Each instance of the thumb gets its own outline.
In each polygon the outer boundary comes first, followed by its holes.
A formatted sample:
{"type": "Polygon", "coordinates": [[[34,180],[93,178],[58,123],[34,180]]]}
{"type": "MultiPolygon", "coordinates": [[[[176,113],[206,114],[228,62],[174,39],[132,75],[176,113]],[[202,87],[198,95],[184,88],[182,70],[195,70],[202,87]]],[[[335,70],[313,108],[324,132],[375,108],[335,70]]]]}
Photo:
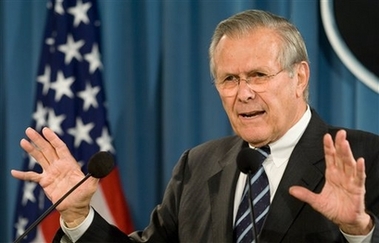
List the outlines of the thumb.
{"type": "Polygon", "coordinates": [[[293,186],[289,188],[289,194],[300,200],[309,204],[311,204],[311,202],[313,202],[316,195],[316,194],[305,188],[300,186],[293,186]]]}

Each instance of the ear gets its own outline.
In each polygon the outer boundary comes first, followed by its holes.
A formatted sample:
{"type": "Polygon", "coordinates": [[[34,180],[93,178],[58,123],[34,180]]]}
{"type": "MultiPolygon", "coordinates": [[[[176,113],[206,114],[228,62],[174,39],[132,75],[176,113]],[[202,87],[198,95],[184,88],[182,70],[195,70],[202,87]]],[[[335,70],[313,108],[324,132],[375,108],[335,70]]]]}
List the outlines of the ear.
{"type": "Polygon", "coordinates": [[[307,90],[310,74],[310,70],[309,65],[307,62],[303,61],[297,64],[296,72],[294,73],[297,77],[297,89],[296,93],[298,97],[304,96],[303,95],[306,88],[307,90]]]}

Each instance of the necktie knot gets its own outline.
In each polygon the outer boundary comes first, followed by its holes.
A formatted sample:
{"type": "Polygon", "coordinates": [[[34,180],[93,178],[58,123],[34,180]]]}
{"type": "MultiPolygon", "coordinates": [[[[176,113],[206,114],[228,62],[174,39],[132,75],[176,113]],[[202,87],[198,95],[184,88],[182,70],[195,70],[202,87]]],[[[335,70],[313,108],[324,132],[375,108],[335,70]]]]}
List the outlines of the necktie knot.
{"type": "Polygon", "coordinates": [[[259,148],[262,150],[265,152],[267,153],[265,154],[269,155],[271,152],[270,146],[269,145],[265,145],[265,146],[259,148]]]}
{"type": "Polygon", "coordinates": [[[257,148],[256,147],[257,151],[258,151],[264,156],[264,160],[265,159],[270,155],[271,151],[269,146],[267,145],[265,145],[265,146],[257,148]]]}

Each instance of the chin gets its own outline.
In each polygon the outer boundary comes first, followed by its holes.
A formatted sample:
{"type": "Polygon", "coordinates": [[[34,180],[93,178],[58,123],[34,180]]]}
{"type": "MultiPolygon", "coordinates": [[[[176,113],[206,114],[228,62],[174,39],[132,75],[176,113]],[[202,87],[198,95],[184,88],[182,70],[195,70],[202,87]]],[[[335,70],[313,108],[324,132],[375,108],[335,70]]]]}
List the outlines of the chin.
{"type": "Polygon", "coordinates": [[[262,146],[267,144],[269,140],[267,134],[263,132],[264,131],[257,129],[253,129],[255,130],[245,130],[241,131],[238,133],[236,134],[238,135],[245,141],[254,146],[262,146]]]}

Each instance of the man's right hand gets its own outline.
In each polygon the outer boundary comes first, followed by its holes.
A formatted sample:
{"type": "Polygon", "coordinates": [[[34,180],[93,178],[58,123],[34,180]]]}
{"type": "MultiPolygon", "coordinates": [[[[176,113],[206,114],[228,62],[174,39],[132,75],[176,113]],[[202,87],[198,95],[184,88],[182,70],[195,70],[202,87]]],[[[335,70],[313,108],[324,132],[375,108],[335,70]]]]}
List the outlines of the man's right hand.
{"type": "MultiPolygon", "coordinates": [[[[31,171],[24,171],[12,170],[11,175],[18,179],[32,181],[40,184],[48,198],[54,203],[57,201],[68,191],[84,177],[83,171],[82,173],[80,166],[71,154],[66,145],[50,128],[43,128],[42,132],[43,136],[31,128],[27,128],[25,132],[30,141],[23,139],[20,142],[21,147],[41,165],[42,169],[42,173],[38,173],[31,171]]],[[[90,201],[97,188],[98,183],[98,179],[91,177],[81,185],[70,195],[59,204],[57,208],[67,227],[71,228],[77,226],[85,219],[89,212],[90,205],[90,201]]]]}

